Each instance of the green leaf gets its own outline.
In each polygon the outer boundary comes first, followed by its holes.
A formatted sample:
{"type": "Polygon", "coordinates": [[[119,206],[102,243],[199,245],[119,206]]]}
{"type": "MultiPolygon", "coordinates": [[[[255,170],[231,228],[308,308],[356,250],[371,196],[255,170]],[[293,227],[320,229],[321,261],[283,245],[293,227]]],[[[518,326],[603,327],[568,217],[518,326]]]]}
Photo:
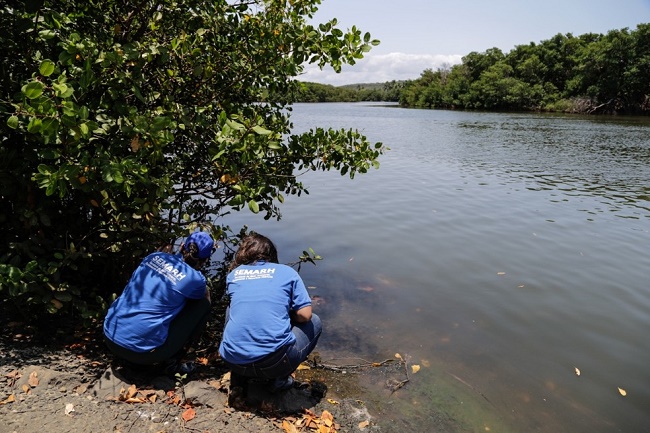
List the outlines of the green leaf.
{"type": "Polygon", "coordinates": [[[35,99],[39,97],[43,94],[44,87],[45,87],[43,83],[36,81],[32,81],[22,87],[21,91],[27,98],[31,99],[35,99]]]}
{"type": "Polygon", "coordinates": [[[7,121],[7,126],[8,126],[13,129],[17,129],[19,125],[19,120],[17,116],[13,115],[9,117],[7,121]]]}
{"type": "Polygon", "coordinates": [[[41,119],[37,118],[32,118],[29,123],[27,127],[28,132],[33,133],[38,133],[41,129],[42,122],[41,119]]]}
{"type": "Polygon", "coordinates": [[[47,59],[40,63],[39,72],[44,76],[49,76],[54,72],[55,68],[55,64],[50,60],[47,59]]]}
{"type": "Polygon", "coordinates": [[[238,122],[228,119],[226,119],[226,125],[227,125],[233,129],[237,130],[241,130],[245,129],[244,125],[238,122]]]}
{"type": "Polygon", "coordinates": [[[250,200],[248,203],[248,206],[251,211],[256,214],[259,213],[259,207],[258,203],[254,200],[250,200]]]}
{"type": "Polygon", "coordinates": [[[257,125],[252,128],[252,129],[254,132],[260,135],[268,135],[272,133],[272,131],[266,129],[258,125],[257,125]]]}
{"type": "Polygon", "coordinates": [[[60,97],[68,91],[68,87],[66,84],[62,83],[54,83],[53,82],[52,87],[55,91],[55,95],[59,97],[60,97]]]}
{"type": "Polygon", "coordinates": [[[70,293],[66,292],[55,292],[54,294],[54,298],[58,299],[60,301],[64,302],[68,302],[72,300],[72,296],[70,293]]]}
{"type": "Polygon", "coordinates": [[[50,39],[54,37],[55,37],[56,33],[52,30],[48,30],[50,29],[46,30],[43,30],[39,31],[39,36],[43,39],[50,39]]]}

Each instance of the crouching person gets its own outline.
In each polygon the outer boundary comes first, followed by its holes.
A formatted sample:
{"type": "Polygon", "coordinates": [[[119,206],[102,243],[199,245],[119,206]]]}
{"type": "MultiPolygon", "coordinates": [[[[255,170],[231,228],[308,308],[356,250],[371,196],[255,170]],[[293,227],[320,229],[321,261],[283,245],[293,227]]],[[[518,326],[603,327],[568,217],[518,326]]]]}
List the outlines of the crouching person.
{"type": "Polygon", "coordinates": [[[189,342],[198,338],[206,325],[211,305],[206,279],[200,270],[208,261],[213,252],[214,241],[207,233],[198,231],[191,234],[182,245],[178,255],[162,252],[152,253],[145,258],[134,272],[122,293],[109,308],[104,323],[104,335],[107,346],[115,356],[128,364],[139,366],[155,366],[167,374],[187,374],[194,370],[194,364],[182,362],[189,342]]]}
{"type": "Polygon", "coordinates": [[[297,272],[288,265],[278,264],[277,251],[270,239],[258,234],[252,234],[244,238],[236,254],[226,281],[226,293],[230,298],[230,305],[226,312],[226,322],[219,351],[222,358],[231,370],[231,380],[235,382],[237,376],[267,379],[272,392],[289,389],[293,386],[292,374],[314,349],[320,336],[322,328],[320,318],[312,312],[311,301],[304,284],[297,272]]]}

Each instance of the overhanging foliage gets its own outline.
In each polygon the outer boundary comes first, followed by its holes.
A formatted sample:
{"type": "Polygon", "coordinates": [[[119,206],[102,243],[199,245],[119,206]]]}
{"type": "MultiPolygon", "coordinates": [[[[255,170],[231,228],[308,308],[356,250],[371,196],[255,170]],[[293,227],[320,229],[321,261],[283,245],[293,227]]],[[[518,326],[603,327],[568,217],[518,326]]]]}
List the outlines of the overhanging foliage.
{"type": "Polygon", "coordinates": [[[336,170],[351,177],[377,165],[384,146],[370,143],[356,131],[317,129],[298,135],[291,135],[290,108],[305,61],[340,70],[342,63],[352,64],[378,42],[354,27],[346,33],[336,27],[336,19],[316,27],[307,24],[321,0],[212,1],[26,0],[0,8],[0,25],[3,29],[0,57],[0,183],[0,222],[3,228],[0,243],[0,294],[25,310],[76,311],[88,317],[103,311],[110,294],[119,291],[139,259],[157,246],[177,239],[199,226],[228,243],[233,240],[217,219],[228,212],[247,208],[268,218],[280,218],[279,205],[286,195],[300,195],[306,189],[296,176],[307,170],[336,170]]]}

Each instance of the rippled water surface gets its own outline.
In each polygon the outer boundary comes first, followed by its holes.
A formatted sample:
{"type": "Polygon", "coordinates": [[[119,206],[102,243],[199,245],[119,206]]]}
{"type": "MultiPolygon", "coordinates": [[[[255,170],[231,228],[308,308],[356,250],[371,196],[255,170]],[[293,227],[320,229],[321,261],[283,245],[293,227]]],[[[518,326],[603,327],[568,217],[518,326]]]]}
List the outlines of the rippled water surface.
{"type": "Polygon", "coordinates": [[[649,432],[650,426],[650,119],[411,110],[360,104],[296,105],[293,116],[296,132],[318,126],[359,129],[372,141],[380,141],[392,149],[381,158],[381,168],[351,180],[334,173],[310,173],[302,177],[311,194],[287,200],[280,223],[240,214],[228,221],[233,225],[244,224],[271,237],[278,244],[281,262],[293,261],[306,247],[313,247],[325,260],[301,270],[326,327],[318,349],[324,359],[349,357],[381,362],[398,352],[422,367],[405,387],[390,395],[382,379],[361,381],[371,412],[381,415],[385,431],[435,431],[436,426],[471,432],[649,432]]]}

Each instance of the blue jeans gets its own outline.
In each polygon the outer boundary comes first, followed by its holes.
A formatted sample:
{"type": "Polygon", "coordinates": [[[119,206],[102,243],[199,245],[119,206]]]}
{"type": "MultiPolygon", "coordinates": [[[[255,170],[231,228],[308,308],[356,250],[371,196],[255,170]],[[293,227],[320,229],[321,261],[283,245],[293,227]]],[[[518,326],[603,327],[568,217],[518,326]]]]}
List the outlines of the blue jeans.
{"type": "MultiPolygon", "coordinates": [[[[312,314],[312,318],[309,322],[299,323],[292,323],[292,332],[297,339],[294,343],[283,347],[259,360],[252,363],[238,365],[229,363],[224,361],[234,374],[238,374],[242,376],[269,379],[283,378],[288,376],[305,360],[315,347],[322,331],[322,324],[320,319],[316,314],[312,314]]],[[[228,311],[226,315],[226,320],[228,320],[228,311]]]]}
{"type": "Polygon", "coordinates": [[[186,304],[183,308],[170,324],[166,341],[160,346],[148,352],[136,352],[118,345],[104,335],[105,342],[111,352],[116,356],[130,363],[138,365],[151,365],[165,362],[171,359],[179,358],[184,355],[184,347],[192,340],[198,339],[205,327],[210,314],[211,304],[206,298],[196,300],[192,299],[186,301],[186,304]]]}

